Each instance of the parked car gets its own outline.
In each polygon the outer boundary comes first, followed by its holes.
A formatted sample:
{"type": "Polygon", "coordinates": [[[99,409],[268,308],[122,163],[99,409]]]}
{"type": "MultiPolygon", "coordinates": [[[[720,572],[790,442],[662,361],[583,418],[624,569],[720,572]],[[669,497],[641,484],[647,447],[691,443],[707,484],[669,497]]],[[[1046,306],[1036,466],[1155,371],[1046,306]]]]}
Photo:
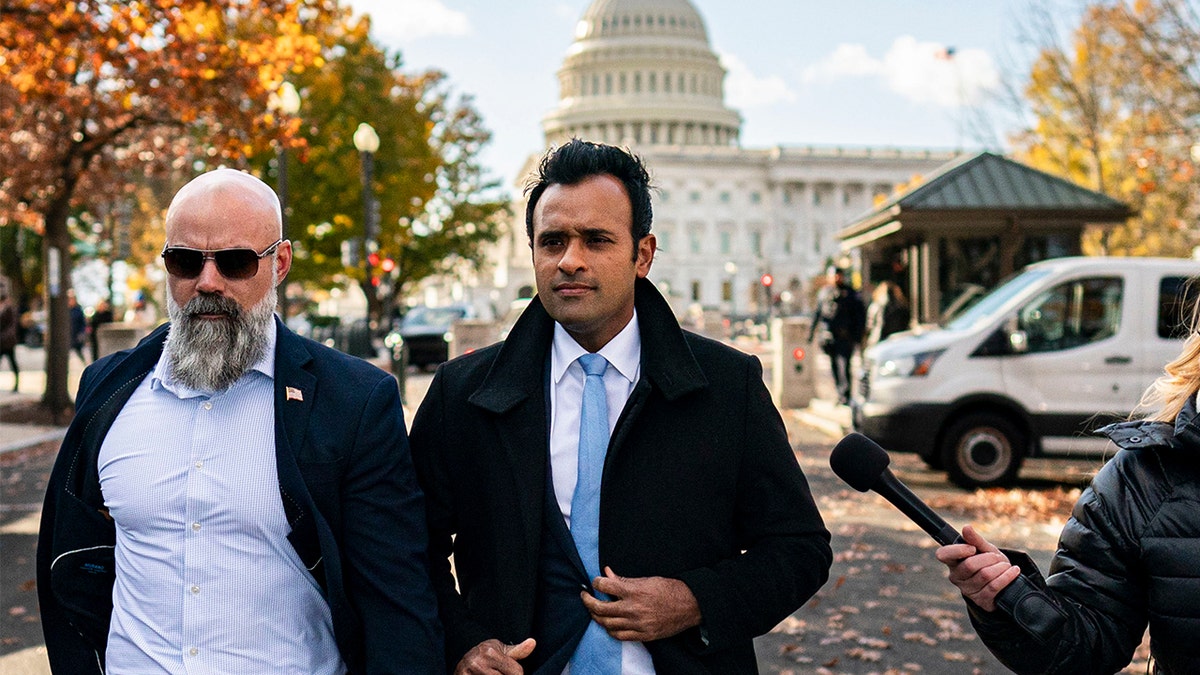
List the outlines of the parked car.
{"type": "Polygon", "coordinates": [[[403,339],[407,352],[408,364],[422,368],[437,365],[447,360],[449,351],[450,331],[455,320],[474,318],[474,312],[469,305],[450,305],[452,306],[434,307],[420,306],[410,309],[404,316],[395,332],[403,339]]]}
{"type": "Polygon", "coordinates": [[[1072,257],[1034,263],[940,327],[895,335],[866,351],[862,386],[852,411],[855,428],[890,450],[916,452],[930,467],[946,469],[952,481],[966,488],[1011,484],[1025,458],[1045,455],[1102,457],[1108,442],[1090,433],[1101,425],[1130,416],[1145,390],[1181,350],[1187,315],[1193,305],[1188,282],[1200,274],[1200,261],[1178,259],[1072,257]]]}

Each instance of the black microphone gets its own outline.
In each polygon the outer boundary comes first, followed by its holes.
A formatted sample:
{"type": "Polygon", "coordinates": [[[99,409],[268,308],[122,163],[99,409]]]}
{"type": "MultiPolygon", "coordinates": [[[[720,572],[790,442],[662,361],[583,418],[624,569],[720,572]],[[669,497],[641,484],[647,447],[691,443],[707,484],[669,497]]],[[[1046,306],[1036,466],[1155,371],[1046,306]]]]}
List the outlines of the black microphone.
{"type": "MultiPolygon", "coordinates": [[[[890,462],[887,452],[872,440],[858,433],[851,433],[838,442],[830,455],[830,465],[835,474],[852,487],[861,492],[873,490],[889,501],[942,545],[965,543],[959,532],[947,523],[910,490],[887,468],[890,462]]],[[[1022,551],[1002,550],[1011,562],[1022,569],[1022,573],[996,596],[995,601],[998,608],[1009,615],[1021,626],[1035,636],[1043,636],[1055,634],[1067,620],[1065,612],[1054,603],[1039,585],[1026,576],[1027,571],[1036,571],[1036,564],[1022,551]]]]}
{"type": "Polygon", "coordinates": [[[856,433],[851,433],[838,442],[830,455],[830,465],[835,474],[849,485],[860,492],[875,491],[890,502],[942,545],[962,543],[960,534],[910,490],[888,469],[890,459],[886,451],[866,436],[856,433]]]}

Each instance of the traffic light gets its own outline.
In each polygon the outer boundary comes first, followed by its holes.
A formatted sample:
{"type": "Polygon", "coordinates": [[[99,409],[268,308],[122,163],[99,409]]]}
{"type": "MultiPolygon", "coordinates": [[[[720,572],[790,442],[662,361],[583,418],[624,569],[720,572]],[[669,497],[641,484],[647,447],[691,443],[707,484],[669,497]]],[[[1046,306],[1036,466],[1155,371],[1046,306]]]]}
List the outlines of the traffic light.
{"type": "Polygon", "coordinates": [[[766,273],[762,275],[760,280],[762,285],[767,288],[771,287],[773,283],[773,277],[770,273],[766,273]]]}
{"type": "Polygon", "coordinates": [[[380,266],[381,270],[386,273],[391,273],[395,268],[395,261],[391,258],[386,258],[381,261],[380,266]]]}
{"type": "Polygon", "coordinates": [[[375,267],[379,266],[380,260],[380,255],[376,252],[370,252],[367,257],[370,266],[375,267]]]}

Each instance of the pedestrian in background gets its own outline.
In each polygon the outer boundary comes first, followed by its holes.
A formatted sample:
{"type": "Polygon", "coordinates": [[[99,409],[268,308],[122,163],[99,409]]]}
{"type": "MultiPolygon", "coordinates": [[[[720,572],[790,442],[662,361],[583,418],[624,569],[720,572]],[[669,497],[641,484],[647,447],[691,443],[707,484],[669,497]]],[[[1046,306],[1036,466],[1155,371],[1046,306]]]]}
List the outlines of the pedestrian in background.
{"type": "Polygon", "coordinates": [[[867,308],[866,329],[866,347],[873,346],[892,334],[906,330],[910,327],[910,309],[902,290],[895,282],[884,280],[878,283],[873,291],[871,303],[867,308]]]}
{"type": "Polygon", "coordinates": [[[1046,579],[1025,553],[998,550],[971,526],[963,527],[964,543],[940,547],[935,556],[948,567],[949,580],[963,593],[972,623],[986,646],[1009,668],[1018,673],[1114,673],[1129,664],[1148,627],[1154,673],[1200,673],[1200,567],[1196,566],[1200,531],[1200,416],[1197,412],[1197,391],[1200,387],[1200,328],[1194,319],[1181,353],[1144,395],[1141,409],[1150,411],[1144,419],[1109,425],[1100,430],[1118,449],[1079,498],[1062,532],[1046,579]],[[1020,622],[996,607],[996,597],[1022,574],[1032,582],[1034,598],[1020,600],[1020,622]]]}
{"type": "Polygon", "coordinates": [[[274,316],[278,286],[290,269],[293,248],[281,236],[280,203],[269,186],[248,174],[224,168],[198,176],[175,195],[165,218],[169,322],[132,349],[106,356],[84,370],[75,414],[48,483],[38,547],[38,589],[47,653],[55,673],[90,673],[441,673],[442,639],[428,568],[424,508],[410,458],[396,381],[376,367],[296,335],[274,316]]]}
{"type": "Polygon", "coordinates": [[[752,638],[767,632],[809,599],[826,581],[831,560],[828,534],[788,441],[782,419],[770,399],[757,358],[681,329],[668,303],[646,278],[654,257],[649,179],[641,160],[619,148],[573,140],[547,154],[529,191],[526,223],[538,292],[503,342],[441,365],[412,425],[413,453],[427,498],[435,581],[447,634],[448,664],[463,673],[540,673],[607,674],[758,673],[752,638]]]}
{"type": "Polygon", "coordinates": [[[79,304],[73,290],[68,290],[68,306],[71,337],[71,349],[83,363],[87,363],[87,358],[84,354],[83,348],[87,341],[88,322],[84,310],[79,304]]]}
{"type": "Polygon", "coordinates": [[[18,392],[20,371],[15,354],[15,348],[19,341],[18,332],[18,314],[15,306],[9,297],[7,288],[0,288],[0,361],[7,357],[14,376],[13,392],[18,392]]]}
{"type": "Polygon", "coordinates": [[[114,314],[111,305],[107,299],[101,299],[97,304],[90,319],[89,330],[90,345],[92,353],[92,359],[96,360],[100,358],[99,340],[99,334],[103,326],[114,321],[114,314]]]}
{"type": "Polygon", "coordinates": [[[843,405],[849,404],[852,394],[851,363],[856,348],[861,344],[866,328],[866,308],[858,293],[849,283],[844,269],[833,269],[829,276],[827,286],[820,291],[809,337],[810,343],[817,339],[821,350],[830,357],[839,403],[843,405]]]}

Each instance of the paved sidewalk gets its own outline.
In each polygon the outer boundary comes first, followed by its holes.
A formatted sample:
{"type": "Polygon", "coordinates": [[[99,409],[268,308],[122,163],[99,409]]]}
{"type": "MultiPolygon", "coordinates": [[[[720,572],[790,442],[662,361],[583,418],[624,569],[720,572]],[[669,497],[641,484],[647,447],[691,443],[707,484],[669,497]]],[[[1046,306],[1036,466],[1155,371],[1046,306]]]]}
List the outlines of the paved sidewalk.
{"type": "MultiPolygon", "coordinates": [[[[18,391],[13,391],[14,375],[8,368],[7,359],[3,363],[3,369],[0,373],[0,455],[33,446],[48,441],[59,441],[65,433],[65,427],[12,423],[12,410],[37,405],[45,390],[45,354],[43,348],[34,348],[18,345],[16,349],[17,361],[21,370],[18,391]]],[[[80,376],[86,365],[73,352],[70,356],[68,376],[68,391],[72,397],[76,393],[80,376]]]]}

